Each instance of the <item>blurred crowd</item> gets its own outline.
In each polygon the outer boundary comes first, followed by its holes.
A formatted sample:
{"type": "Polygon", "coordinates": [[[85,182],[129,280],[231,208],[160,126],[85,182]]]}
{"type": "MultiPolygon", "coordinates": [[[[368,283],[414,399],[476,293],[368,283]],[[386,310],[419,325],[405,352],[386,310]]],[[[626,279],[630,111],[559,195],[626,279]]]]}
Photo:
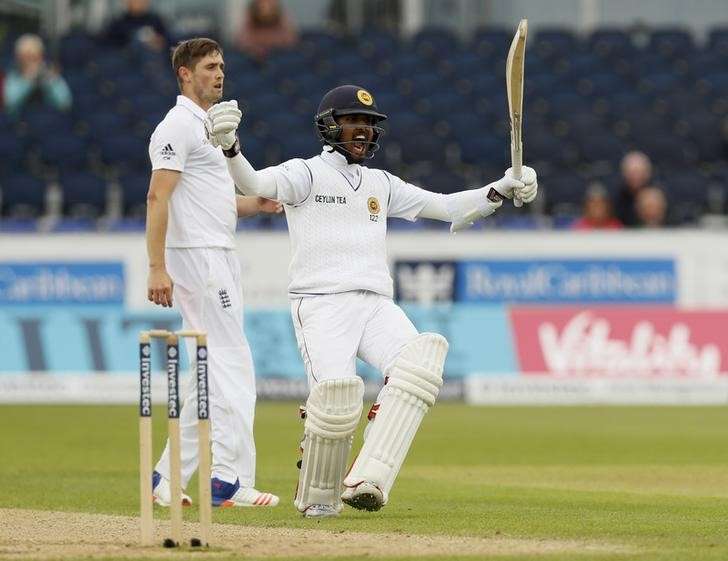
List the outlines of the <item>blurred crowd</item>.
{"type": "MultiPolygon", "coordinates": [[[[597,29],[584,38],[567,29],[537,29],[529,40],[526,67],[524,151],[526,162],[537,169],[542,190],[539,203],[526,210],[505,208],[485,227],[602,229],[647,228],[700,224],[704,215],[725,215],[728,190],[728,143],[725,122],[728,110],[728,29],[715,28],[704,45],[683,29],[597,29]]],[[[381,110],[389,115],[383,147],[369,165],[387,168],[417,184],[441,193],[479,186],[500,176],[508,163],[508,121],[503,71],[511,30],[485,27],[464,39],[443,28],[425,28],[406,40],[380,27],[353,36],[338,29],[300,30],[277,0],[253,0],[247,5],[240,31],[226,50],[225,98],[236,98],[247,109],[242,141],[246,156],[259,168],[293,157],[314,155],[319,149],[313,130],[313,113],[322,93],[341,83],[356,83],[372,91],[381,110]]],[[[25,34],[0,43],[6,63],[1,86],[4,114],[0,120],[0,228],[37,228],[38,217],[57,216],[82,227],[138,228],[143,218],[149,166],[146,147],[151,130],[173,104],[177,91],[167,54],[178,39],[170,25],[143,0],[125,0],[123,9],[96,37],[76,30],[48,48],[39,35],[25,34]]],[[[246,227],[283,227],[267,217],[246,227]]],[[[438,225],[392,223],[393,227],[426,228],[438,225]]]]}

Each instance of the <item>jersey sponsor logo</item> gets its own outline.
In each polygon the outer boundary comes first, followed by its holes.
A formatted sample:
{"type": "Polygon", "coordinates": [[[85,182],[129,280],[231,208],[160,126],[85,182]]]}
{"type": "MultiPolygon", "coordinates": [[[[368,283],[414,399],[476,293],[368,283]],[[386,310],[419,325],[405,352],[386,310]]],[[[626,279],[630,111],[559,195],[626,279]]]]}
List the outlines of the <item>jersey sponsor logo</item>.
{"type": "Polygon", "coordinates": [[[319,194],[314,196],[314,201],[318,203],[331,204],[347,204],[346,196],[338,196],[323,194],[319,194]]]}
{"type": "Polygon", "coordinates": [[[370,221],[374,222],[378,222],[379,215],[380,209],[380,203],[376,197],[369,197],[367,201],[367,205],[370,216],[370,221]]]}
{"type": "Polygon", "coordinates": [[[161,151],[161,155],[163,160],[170,160],[171,158],[176,156],[176,154],[171,144],[169,143],[163,147],[161,151]]]}
{"type": "Polygon", "coordinates": [[[218,291],[219,298],[223,309],[230,308],[231,306],[231,301],[226,289],[222,289],[218,291]]]}
{"type": "Polygon", "coordinates": [[[357,91],[357,98],[363,105],[370,106],[373,104],[373,98],[371,94],[365,90],[361,89],[357,91]]]}

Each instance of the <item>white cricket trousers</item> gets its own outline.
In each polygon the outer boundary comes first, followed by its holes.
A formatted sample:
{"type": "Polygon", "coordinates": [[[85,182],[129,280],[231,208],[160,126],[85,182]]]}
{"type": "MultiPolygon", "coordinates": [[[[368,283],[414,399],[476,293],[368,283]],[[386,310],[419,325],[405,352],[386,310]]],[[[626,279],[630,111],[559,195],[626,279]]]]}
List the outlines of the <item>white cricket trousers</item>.
{"type": "MultiPolygon", "coordinates": [[[[243,295],[239,262],[233,250],[214,248],[168,249],[166,253],[167,269],[174,283],[173,294],[174,306],[181,311],[184,329],[199,330],[207,333],[209,390],[212,454],[212,476],[233,484],[239,478],[241,487],[254,486],[256,456],[253,432],[254,412],[256,397],[254,369],[250,349],[243,330],[243,295]]],[[[198,466],[196,379],[191,375],[184,385],[183,402],[180,414],[182,468],[182,483],[185,487],[198,466]]],[[[169,441],[155,469],[169,479],[169,441]]],[[[194,358],[194,345],[191,341],[185,344],[191,362],[194,358]]]]}
{"type": "Polygon", "coordinates": [[[417,337],[418,331],[400,307],[395,304],[391,298],[368,291],[352,291],[335,294],[310,296],[291,300],[291,311],[299,348],[305,367],[310,388],[324,380],[356,376],[356,357],[361,359],[385,374],[387,368],[398,355],[405,344],[417,337]]]}

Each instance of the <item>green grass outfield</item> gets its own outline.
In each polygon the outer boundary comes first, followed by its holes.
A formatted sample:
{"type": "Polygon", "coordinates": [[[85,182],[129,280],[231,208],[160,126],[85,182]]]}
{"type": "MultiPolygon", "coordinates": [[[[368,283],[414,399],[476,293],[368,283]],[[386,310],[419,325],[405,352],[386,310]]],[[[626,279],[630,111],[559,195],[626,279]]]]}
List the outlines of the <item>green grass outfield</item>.
{"type": "MultiPolygon", "coordinates": [[[[347,510],[336,520],[312,521],[301,519],[291,504],[297,473],[295,465],[301,427],[295,403],[259,403],[256,422],[259,488],[281,494],[282,504],[274,509],[228,509],[214,512],[215,521],[260,526],[372,532],[575,540],[630,548],[630,552],[573,553],[496,557],[500,559],[535,559],[728,560],[728,407],[496,407],[480,408],[448,403],[438,404],[428,415],[386,507],[376,514],[347,510]]],[[[138,514],[137,416],[135,407],[0,406],[0,507],[132,515],[138,514]]],[[[155,460],[164,439],[164,410],[155,409],[155,460]]],[[[195,481],[190,493],[196,498],[195,481]]],[[[196,512],[185,513],[192,520],[196,512]]]]}

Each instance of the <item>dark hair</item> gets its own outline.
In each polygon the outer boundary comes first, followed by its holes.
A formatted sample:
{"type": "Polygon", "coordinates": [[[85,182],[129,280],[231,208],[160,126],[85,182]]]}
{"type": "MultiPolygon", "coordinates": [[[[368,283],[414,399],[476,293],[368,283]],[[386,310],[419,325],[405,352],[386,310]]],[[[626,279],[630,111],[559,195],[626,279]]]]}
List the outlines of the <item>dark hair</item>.
{"type": "Polygon", "coordinates": [[[179,69],[182,67],[193,69],[197,62],[206,56],[216,52],[223,53],[222,49],[218,43],[212,39],[206,38],[194,38],[180,42],[177,46],[172,49],[171,59],[174,72],[180,88],[182,90],[182,82],[179,75],[179,69]]]}

